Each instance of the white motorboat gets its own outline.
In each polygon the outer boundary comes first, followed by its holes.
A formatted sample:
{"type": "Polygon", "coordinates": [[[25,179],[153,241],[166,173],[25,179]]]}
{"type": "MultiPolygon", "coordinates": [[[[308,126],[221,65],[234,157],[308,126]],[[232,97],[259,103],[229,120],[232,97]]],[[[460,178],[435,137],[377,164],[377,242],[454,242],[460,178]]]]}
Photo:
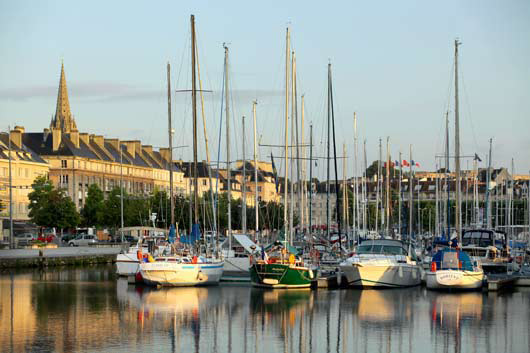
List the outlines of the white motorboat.
{"type": "Polygon", "coordinates": [[[140,273],[144,282],[149,285],[162,286],[189,286],[212,285],[218,284],[223,272],[224,261],[213,258],[207,258],[202,256],[190,258],[189,257],[174,255],[176,256],[164,256],[158,257],[151,262],[142,262],[140,265],[140,273]]]}
{"type": "Polygon", "coordinates": [[[350,286],[359,287],[394,288],[415,286],[421,283],[422,270],[420,264],[416,258],[414,252],[409,253],[405,245],[402,241],[382,239],[383,240],[366,240],[357,248],[357,252],[352,256],[340,264],[340,268],[346,277],[350,286]]]}
{"type": "Polygon", "coordinates": [[[116,258],[117,274],[120,276],[129,276],[134,275],[139,272],[140,260],[138,254],[139,250],[143,257],[143,255],[151,254],[153,256],[163,255],[167,251],[171,248],[165,243],[165,237],[141,237],[136,245],[129,248],[128,252],[118,254],[116,258]]]}
{"type": "Polygon", "coordinates": [[[481,267],[480,261],[477,259],[472,260],[468,254],[459,250],[450,248],[446,248],[439,251],[433,256],[430,270],[426,272],[426,285],[428,289],[469,290],[478,289],[482,287],[484,278],[484,273],[481,267]]]}

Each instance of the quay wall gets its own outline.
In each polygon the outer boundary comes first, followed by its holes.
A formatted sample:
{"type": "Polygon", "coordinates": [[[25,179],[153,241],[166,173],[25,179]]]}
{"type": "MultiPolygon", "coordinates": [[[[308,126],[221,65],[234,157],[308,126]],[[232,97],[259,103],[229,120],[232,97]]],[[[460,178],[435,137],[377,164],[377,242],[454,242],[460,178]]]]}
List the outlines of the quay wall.
{"type": "Polygon", "coordinates": [[[122,249],[118,247],[109,247],[105,248],[101,247],[80,247],[72,248],[45,249],[40,250],[34,249],[8,250],[0,250],[0,269],[19,268],[45,267],[52,266],[86,265],[91,264],[113,263],[116,259],[116,255],[121,252],[122,249]]]}

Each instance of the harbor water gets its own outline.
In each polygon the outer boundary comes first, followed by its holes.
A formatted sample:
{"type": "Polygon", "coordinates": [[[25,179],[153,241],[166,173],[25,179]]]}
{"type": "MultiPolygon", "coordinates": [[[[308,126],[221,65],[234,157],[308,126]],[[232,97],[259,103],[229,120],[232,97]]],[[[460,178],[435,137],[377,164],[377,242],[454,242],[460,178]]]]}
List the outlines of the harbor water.
{"type": "Polygon", "coordinates": [[[19,352],[305,352],[530,352],[530,287],[495,293],[470,292],[466,293],[445,293],[431,292],[422,287],[390,290],[265,290],[252,288],[249,284],[223,284],[213,287],[156,289],[128,284],[126,279],[116,279],[114,267],[110,265],[85,268],[69,268],[1,273],[0,278],[0,351],[19,352]]]}

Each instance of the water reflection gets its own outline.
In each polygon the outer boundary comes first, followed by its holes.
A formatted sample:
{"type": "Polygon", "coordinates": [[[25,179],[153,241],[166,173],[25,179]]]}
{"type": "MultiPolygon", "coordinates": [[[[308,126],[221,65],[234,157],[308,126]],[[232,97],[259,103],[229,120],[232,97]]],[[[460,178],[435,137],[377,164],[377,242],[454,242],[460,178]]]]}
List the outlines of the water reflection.
{"type": "Polygon", "coordinates": [[[164,288],[158,289],[128,285],[126,281],[114,279],[112,267],[95,267],[90,269],[72,269],[0,275],[0,346],[2,351],[46,351],[69,352],[73,351],[224,352],[341,352],[351,351],[372,352],[403,352],[528,351],[530,328],[530,289],[496,294],[470,293],[437,293],[418,288],[379,291],[373,290],[262,290],[243,285],[224,285],[206,288],[164,288]]]}

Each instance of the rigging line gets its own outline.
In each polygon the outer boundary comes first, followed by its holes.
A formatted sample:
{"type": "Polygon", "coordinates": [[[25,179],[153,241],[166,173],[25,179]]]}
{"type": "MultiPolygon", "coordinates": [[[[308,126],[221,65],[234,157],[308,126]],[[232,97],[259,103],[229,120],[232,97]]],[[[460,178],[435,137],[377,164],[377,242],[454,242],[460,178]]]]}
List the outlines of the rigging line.
{"type": "MultiPolygon", "coordinates": [[[[212,180],[210,164],[210,158],[208,138],[207,132],[205,112],[204,111],[204,98],[202,86],[202,82],[200,74],[199,55],[197,41],[195,41],[196,57],[198,77],[200,93],[201,103],[201,112],[203,124],[203,129],[205,141],[205,149],[207,161],[207,165],[209,184],[209,189],[212,190],[212,180]]],[[[213,194],[210,190],[211,201],[212,201],[213,212],[215,212],[215,207],[213,194]]],[[[214,231],[217,231],[216,226],[216,219],[214,214],[213,223],[214,231]]]]}
{"type": "Polygon", "coordinates": [[[477,150],[479,146],[478,145],[474,126],[470,108],[469,97],[467,91],[462,65],[460,65],[460,71],[462,79],[462,83],[466,105],[472,132],[473,137],[475,146],[474,145],[476,151],[477,150]]]}
{"type": "Polygon", "coordinates": [[[220,115],[219,124],[218,147],[217,159],[216,176],[215,200],[215,202],[217,215],[217,219],[219,219],[218,205],[219,199],[219,178],[220,156],[222,136],[222,128],[224,101],[224,94],[225,94],[224,90],[225,82],[226,68],[223,64],[223,73],[221,93],[221,100],[220,115]]]}

